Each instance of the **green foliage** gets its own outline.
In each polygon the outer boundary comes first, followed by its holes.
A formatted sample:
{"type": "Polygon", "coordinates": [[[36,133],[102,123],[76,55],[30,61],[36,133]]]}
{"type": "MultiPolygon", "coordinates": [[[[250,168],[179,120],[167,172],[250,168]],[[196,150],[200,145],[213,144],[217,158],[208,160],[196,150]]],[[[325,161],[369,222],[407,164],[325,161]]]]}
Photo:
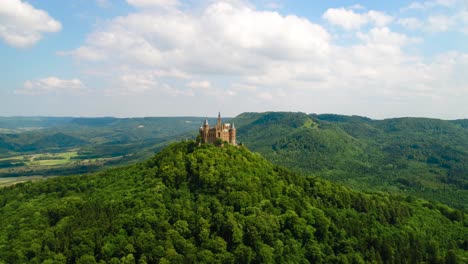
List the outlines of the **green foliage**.
{"type": "Polygon", "coordinates": [[[419,118],[405,118],[382,120],[373,120],[360,116],[322,115],[308,115],[301,113],[282,113],[269,112],[241,114],[232,121],[238,125],[238,141],[242,141],[251,149],[260,153],[270,161],[305,174],[318,176],[338,182],[359,190],[393,192],[419,196],[428,199],[443,202],[455,207],[468,209],[468,139],[467,120],[449,121],[419,118]]]}
{"type": "Polygon", "coordinates": [[[354,191],[315,177],[305,177],[271,164],[259,155],[240,147],[225,145],[221,147],[189,141],[172,145],[145,162],[92,175],[61,177],[35,183],[23,183],[0,190],[0,263],[243,263],[392,263],[404,261],[414,263],[462,263],[467,261],[467,215],[461,211],[436,203],[386,194],[367,194],[354,191]]]}

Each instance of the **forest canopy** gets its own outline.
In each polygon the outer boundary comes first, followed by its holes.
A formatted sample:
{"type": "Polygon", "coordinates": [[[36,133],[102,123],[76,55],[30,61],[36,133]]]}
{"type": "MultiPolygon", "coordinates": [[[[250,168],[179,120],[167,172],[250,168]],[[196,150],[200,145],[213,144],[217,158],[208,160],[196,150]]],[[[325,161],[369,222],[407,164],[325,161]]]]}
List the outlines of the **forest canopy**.
{"type": "Polygon", "coordinates": [[[270,163],[259,155],[251,152],[244,147],[201,145],[189,141],[174,144],[144,162],[91,175],[62,177],[35,183],[25,183],[0,190],[0,263],[224,263],[364,263],[368,262],[395,263],[406,261],[412,263],[466,263],[468,246],[467,215],[462,211],[412,197],[378,193],[372,194],[354,191],[316,177],[306,177],[270,163]]]}

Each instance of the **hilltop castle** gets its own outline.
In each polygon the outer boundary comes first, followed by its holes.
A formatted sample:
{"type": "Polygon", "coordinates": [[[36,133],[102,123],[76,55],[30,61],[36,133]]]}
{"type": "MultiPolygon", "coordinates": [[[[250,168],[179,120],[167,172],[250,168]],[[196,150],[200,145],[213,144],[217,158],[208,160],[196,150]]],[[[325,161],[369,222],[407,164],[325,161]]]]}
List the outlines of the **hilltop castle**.
{"type": "Polygon", "coordinates": [[[210,127],[206,119],[204,123],[200,128],[200,135],[202,142],[207,143],[215,143],[219,139],[227,142],[232,145],[237,145],[236,140],[236,129],[233,123],[231,127],[231,125],[227,123],[222,123],[221,117],[219,112],[216,126],[211,128],[210,127]]]}

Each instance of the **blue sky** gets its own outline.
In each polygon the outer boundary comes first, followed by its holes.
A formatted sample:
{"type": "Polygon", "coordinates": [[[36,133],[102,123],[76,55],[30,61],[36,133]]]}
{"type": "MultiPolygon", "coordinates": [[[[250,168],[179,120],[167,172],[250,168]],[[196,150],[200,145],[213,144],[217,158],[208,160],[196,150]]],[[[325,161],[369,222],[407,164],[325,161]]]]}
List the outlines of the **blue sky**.
{"type": "Polygon", "coordinates": [[[451,119],[468,117],[468,4],[466,0],[377,1],[187,0],[83,0],[69,1],[47,0],[3,0],[0,9],[0,116],[33,115],[58,116],[211,116],[220,111],[229,116],[249,111],[298,111],[310,113],[331,113],[364,115],[374,118],[417,116],[451,119]]]}

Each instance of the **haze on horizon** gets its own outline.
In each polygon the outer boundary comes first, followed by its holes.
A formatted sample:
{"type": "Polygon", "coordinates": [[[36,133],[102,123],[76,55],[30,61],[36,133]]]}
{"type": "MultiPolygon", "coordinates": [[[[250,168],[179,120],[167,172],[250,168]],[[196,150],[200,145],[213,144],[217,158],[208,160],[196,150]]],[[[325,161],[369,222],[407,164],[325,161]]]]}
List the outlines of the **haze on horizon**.
{"type": "Polygon", "coordinates": [[[219,110],[223,116],[235,116],[243,112],[284,111],[299,111],[309,113],[332,113],[380,118],[413,116],[451,119],[468,118],[468,0],[388,1],[330,1],[242,0],[99,0],[92,1],[3,0],[0,11],[0,116],[215,116],[219,110]]]}

